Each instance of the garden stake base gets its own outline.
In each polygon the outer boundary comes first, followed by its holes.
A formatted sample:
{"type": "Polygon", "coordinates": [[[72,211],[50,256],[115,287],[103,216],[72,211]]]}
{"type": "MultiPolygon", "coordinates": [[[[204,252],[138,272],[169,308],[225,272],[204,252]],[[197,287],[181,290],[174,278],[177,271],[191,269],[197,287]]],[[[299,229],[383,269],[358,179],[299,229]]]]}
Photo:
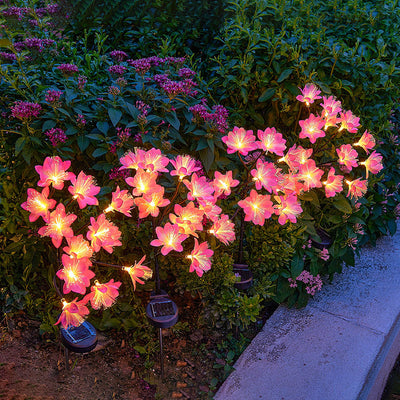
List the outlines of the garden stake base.
{"type": "Polygon", "coordinates": [[[241,279],[241,280],[234,283],[234,287],[240,290],[246,290],[251,287],[253,279],[253,275],[246,264],[233,264],[233,271],[234,273],[239,275],[241,279]]]}

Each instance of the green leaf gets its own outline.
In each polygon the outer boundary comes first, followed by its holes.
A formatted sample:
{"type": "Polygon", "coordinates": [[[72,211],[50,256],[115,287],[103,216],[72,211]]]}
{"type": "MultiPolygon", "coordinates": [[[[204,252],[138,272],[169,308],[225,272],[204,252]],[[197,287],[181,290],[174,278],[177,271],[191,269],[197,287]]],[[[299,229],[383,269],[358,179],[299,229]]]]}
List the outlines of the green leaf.
{"type": "Polygon", "coordinates": [[[276,88],[269,88],[265,90],[258,99],[258,102],[263,102],[269,100],[271,98],[272,98],[276,91],[276,88]]]}
{"type": "Polygon", "coordinates": [[[140,113],[140,111],[135,107],[131,104],[127,102],[128,103],[125,103],[127,107],[129,114],[135,119],[137,118],[140,113]]]}
{"type": "Polygon", "coordinates": [[[304,268],[304,262],[303,257],[298,254],[296,254],[292,260],[291,265],[291,274],[293,279],[297,278],[303,270],[304,268]]]}
{"type": "Polygon", "coordinates": [[[18,138],[15,144],[15,154],[16,156],[21,152],[25,145],[27,141],[27,138],[25,137],[22,137],[18,138]]]}
{"type": "Polygon", "coordinates": [[[180,122],[175,112],[168,114],[166,114],[165,118],[178,132],[180,127],[180,122]]]}
{"type": "Polygon", "coordinates": [[[106,135],[109,129],[109,125],[107,121],[101,121],[97,122],[96,126],[98,130],[106,135]]]}
{"type": "Polygon", "coordinates": [[[97,148],[97,150],[96,148],[92,154],[92,156],[96,158],[101,156],[107,153],[108,151],[108,149],[102,148],[97,148]]]}
{"type": "Polygon", "coordinates": [[[42,131],[44,132],[55,127],[56,125],[56,121],[52,120],[47,120],[43,123],[42,127],[42,131]]]}
{"type": "Polygon", "coordinates": [[[290,68],[287,69],[282,72],[277,80],[278,83],[280,83],[286,79],[290,76],[293,70],[290,68]]]}
{"type": "Polygon", "coordinates": [[[352,212],[352,208],[350,202],[342,195],[338,195],[333,202],[334,207],[340,211],[346,214],[351,214],[352,212]]]}
{"type": "Polygon", "coordinates": [[[120,120],[122,116],[122,112],[118,110],[113,108],[109,108],[108,111],[109,116],[114,127],[117,125],[120,120]]]}
{"type": "Polygon", "coordinates": [[[200,154],[200,158],[203,164],[206,171],[207,173],[214,161],[214,153],[209,147],[205,149],[200,151],[199,154],[200,154]]]}
{"type": "Polygon", "coordinates": [[[396,233],[397,229],[397,225],[394,219],[390,219],[388,222],[388,229],[391,236],[392,236],[396,233]]]}
{"type": "Polygon", "coordinates": [[[86,150],[90,143],[90,140],[85,136],[78,136],[77,141],[78,146],[82,153],[83,152],[86,150]]]}
{"type": "Polygon", "coordinates": [[[6,47],[6,48],[10,47],[11,43],[12,42],[8,39],[3,38],[1,39],[0,40],[0,47],[6,47]]]}

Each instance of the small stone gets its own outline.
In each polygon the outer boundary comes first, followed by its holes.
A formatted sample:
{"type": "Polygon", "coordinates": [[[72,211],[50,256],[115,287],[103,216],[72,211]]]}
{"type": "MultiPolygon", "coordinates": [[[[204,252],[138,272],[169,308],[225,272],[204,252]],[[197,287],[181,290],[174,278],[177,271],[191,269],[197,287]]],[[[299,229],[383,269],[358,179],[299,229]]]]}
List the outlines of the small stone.
{"type": "Polygon", "coordinates": [[[131,374],[131,379],[135,379],[136,375],[134,369],[131,374]]]}
{"type": "Polygon", "coordinates": [[[177,367],[183,367],[187,365],[187,362],[178,360],[177,363],[177,367]]]}
{"type": "Polygon", "coordinates": [[[187,387],[187,383],[183,382],[177,382],[177,383],[176,385],[178,389],[187,387]]]}
{"type": "Polygon", "coordinates": [[[119,347],[124,348],[125,346],[125,341],[126,340],[122,339],[121,346],[119,347]]]}
{"type": "Polygon", "coordinates": [[[182,398],[183,396],[181,393],[177,392],[172,392],[172,397],[173,399],[178,398],[182,398]]]}
{"type": "Polygon", "coordinates": [[[189,375],[186,373],[182,373],[182,377],[185,378],[189,375]]]}

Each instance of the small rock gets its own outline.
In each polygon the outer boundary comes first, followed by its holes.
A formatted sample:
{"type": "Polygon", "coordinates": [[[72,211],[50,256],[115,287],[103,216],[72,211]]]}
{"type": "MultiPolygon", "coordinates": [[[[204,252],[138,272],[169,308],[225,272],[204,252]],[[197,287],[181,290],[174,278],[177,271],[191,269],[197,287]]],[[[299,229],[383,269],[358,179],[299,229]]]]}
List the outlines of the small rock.
{"type": "Polygon", "coordinates": [[[136,377],[135,371],[133,370],[131,374],[131,379],[135,379],[136,377]]]}
{"type": "Polygon", "coordinates": [[[178,398],[182,398],[183,396],[181,393],[177,392],[172,392],[172,397],[173,399],[178,398]]]}
{"type": "Polygon", "coordinates": [[[178,390],[179,389],[187,387],[187,383],[183,382],[177,382],[176,387],[177,385],[178,390]]]}
{"type": "Polygon", "coordinates": [[[126,340],[122,339],[121,346],[119,347],[124,348],[125,346],[125,341],[126,340]]]}
{"type": "Polygon", "coordinates": [[[186,373],[182,373],[182,377],[185,378],[189,375],[186,373]]]}
{"type": "Polygon", "coordinates": [[[187,362],[178,360],[177,363],[177,367],[182,367],[187,365],[187,362]]]}

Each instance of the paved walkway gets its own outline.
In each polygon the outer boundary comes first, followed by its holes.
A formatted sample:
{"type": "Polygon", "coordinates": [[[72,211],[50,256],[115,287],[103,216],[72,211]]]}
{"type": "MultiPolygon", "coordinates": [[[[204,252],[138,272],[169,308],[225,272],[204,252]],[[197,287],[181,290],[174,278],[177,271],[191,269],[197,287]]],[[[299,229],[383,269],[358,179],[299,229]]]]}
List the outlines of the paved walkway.
{"type": "Polygon", "coordinates": [[[388,376],[400,351],[400,223],[395,237],[383,237],[375,248],[365,247],[355,267],[345,267],[343,274],[337,275],[332,284],[328,285],[301,311],[279,307],[235,364],[235,371],[229,376],[215,396],[216,400],[380,400],[388,376]]]}

